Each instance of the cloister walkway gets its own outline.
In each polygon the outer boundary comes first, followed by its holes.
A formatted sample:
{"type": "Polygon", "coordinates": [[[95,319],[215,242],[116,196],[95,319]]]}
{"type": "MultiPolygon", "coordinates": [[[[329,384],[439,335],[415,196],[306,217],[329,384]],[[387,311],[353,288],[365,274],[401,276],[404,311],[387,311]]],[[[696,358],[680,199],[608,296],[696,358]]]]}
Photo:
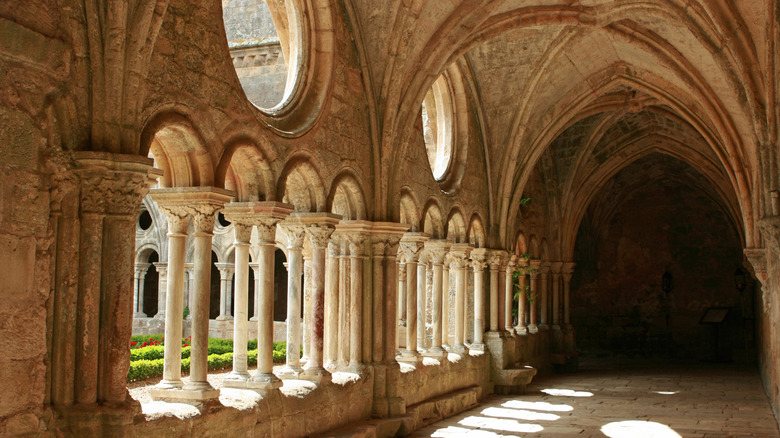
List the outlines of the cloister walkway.
{"type": "Polygon", "coordinates": [[[416,431],[413,436],[454,437],[484,437],[488,438],[510,436],[638,438],[649,437],[667,438],[678,437],[779,437],[778,427],[756,369],[732,364],[645,364],[641,365],[611,366],[583,370],[576,373],[543,377],[529,385],[527,393],[521,396],[493,396],[476,408],[416,431]]]}

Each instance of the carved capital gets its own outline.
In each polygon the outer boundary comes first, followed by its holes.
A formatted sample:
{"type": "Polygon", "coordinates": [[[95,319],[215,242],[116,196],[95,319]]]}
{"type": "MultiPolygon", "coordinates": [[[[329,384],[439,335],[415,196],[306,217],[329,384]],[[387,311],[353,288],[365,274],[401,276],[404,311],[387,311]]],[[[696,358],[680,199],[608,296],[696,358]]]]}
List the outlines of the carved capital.
{"type": "Polygon", "coordinates": [[[251,237],[251,233],[254,226],[246,224],[243,223],[233,222],[235,235],[235,244],[249,244],[251,237]]]}
{"type": "MultiPolygon", "coordinates": [[[[142,199],[148,192],[155,179],[159,176],[159,172],[153,169],[151,160],[143,157],[115,154],[91,152],[79,152],[74,155],[77,164],[76,170],[81,186],[80,196],[81,210],[88,213],[108,214],[130,216],[134,216],[139,211],[142,199]]],[[[69,177],[64,178],[70,181],[69,177]]]]}
{"type": "Polygon", "coordinates": [[[748,263],[744,264],[762,284],[766,284],[768,277],[767,263],[766,252],[767,250],[763,248],[745,248],[743,251],[746,259],[748,263]]]}
{"type": "Polygon", "coordinates": [[[401,241],[399,250],[402,254],[405,262],[408,263],[416,263],[420,254],[422,247],[421,243],[417,242],[409,242],[401,241]]]}
{"type": "Polygon", "coordinates": [[[193,220],[194,233],[205,233],[210,234],[213,232],[218,210],[223,206],[209,203],[200,203],[187,206],[187,208],[192,216],[193,220]]]}
{"type": "Polygon", "coordinates": [[[166,215],[168,224],[168,235],[186,235],[189,224],[189,212],[183,206],[177,205],[158,205],[159,209],[166,215]]]}
{"type": "Polygon", "coordinates": [[[258,232],[258,236],[261,243],[273,243],[275,240],[277,225],[279,221],[278,219],[270,217],[261,217],[256,219],[254,223],[256,227],[258,232]]]}
{"type": "Polygon", "coordinates": [[[350,256],[361,256],[365,253],[364,249],[364,245],[367,236],[363,234],[352,233],[348,234],[345,234],[344,237],[348,245],[349,251],[350,256]]]}
{"type": "Polygon", "coordinates": [[[487,263],[492,271],[501,269],[501,268],[505,263],[508,257],[506,252],[502,250],[493,250],[488,254],[487,259],[487,263]]]}
{"type": "Polygon", "coordinates": [[[323,249],[327,247],[331,239],[334,229],[332,226],[309,225],[305,227],[305,231],[310,243],[313,248],[323,249]]]}
{"type": "Polygon", "coordinates": [[[286,222],[282,222],[278,225],[283,230],[286,237],[284,242],[288,249],[301,249],[303,245],[305,236],[305,226],[286,222]]]}

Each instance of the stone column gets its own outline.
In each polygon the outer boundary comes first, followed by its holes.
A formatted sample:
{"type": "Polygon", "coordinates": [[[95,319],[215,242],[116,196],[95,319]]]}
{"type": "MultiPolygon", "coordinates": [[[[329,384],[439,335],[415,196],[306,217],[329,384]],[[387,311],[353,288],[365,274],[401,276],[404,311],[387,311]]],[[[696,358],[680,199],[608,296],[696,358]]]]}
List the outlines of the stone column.
{"type": "Polygon", "coordinates": [[[145,273],[149,265],[148,263],[140,263],[136,262],[134,272],[134,301],[133,308],[134,312],[133,317],[135,318],[146,317],[143,313],[143,290],[145,273]]]}
{"type": "MultiPolygon", "coordinates": [[[[168,225],[168,265],[166,295],[166,315],[164,329],[165,338],[172,341],[164,344],[163,378],[155,388],[162,390],[178,389],[182,388],[181,371],[181,342],[176,342],[182,338],[183,318],[183,298],[185,259],[187,232],[189,221],[188,211],[179,205],[168,205],[166,197],[158,198],[153,192],[152,196],[158,204],[161,211],[166,214],[168,225]]],[[[159,400],[159,395],[153,390],[152,397],[159,400]]]]}
{"type": "Polygon", "coordinates": [[[338,297],[338,363],[339,367],[346,368],[349,362],[349,346],[350,336],[349,327],[350,323],[349,308],[350,295],[349,280],[349,252],[348,241],[341,235],[337,235],[339,243],[338,272],[339,270],[338,297]]]}
{"type": "Polygon", "coordinates": [[[259,310],[260,304],[259,299],[260,281],[261,269],[258,263],[254,263],[249,265],[253,271],[254,277],[254,314],[250,320],[250,321],[254,322],[258,321],[259,310]]]}
{"type": "Polygon", "coordinates": [[[211,270],[211,258],[213,230],[217,212],[232,197],[230,193],[221,189],[207,188],[208,191],[201,192],[199,197],[192,200],[189,206],[193,220],[193,248],[194,282],[195,290],[191,292],[193,306],[190,310],[192,315],[192,338],[190,362],[190,379],[182,388],[190,393],[190,397],[196,399],[205,399],[218,398],[220,392],[213,388],[207,379],[208,369],[208,348],[211,270]]]}
{"type": "Polygon", "coordinates": [[[450,346],[449,336],[450,330],[449,328],[450,320],[449,316],[450,312],[450,269],[451,257],[449,253],[447,253],[444,259],[444,263],[442,269],[442,317],[441,315],[442,323],[442,345],[447,348],[450,346]]]}
{"type": "Polygon", "coordinates": [[[228,289],[229,281],[233,268],[227,263],[217,263],[214,265],[218,268],[220,275],[220,312],[216,319],[218,321],[231,320],[229,296],[231,295],[228,289]]]}
{"type": "Polygon", "coordinates": [[[489,330],[492,332],[499,332],[499,269],[503,263],[504,255],[503,251],[493,250],[488,254],[487,261],[489,267],[490,277],[490,321],[489,330]]]}
{"type": "Polygon", "coordinates": [[[445,358],[447,354],[443,347],[443,300],[443,265],[446,254],[450,245],[447,241],[441,240],[425,242],[425,248],[429,253],[429,257],[433,266],[432,309],[433,331],[431,346],[427,353],[429,356],[441,358],[445,358]]]}
{"type": "Polygon", "coordinates": [[[453,345],[451,347],[451,351],[455,353],[462,354],[466,351],[464,334],[465,332],[465,306],[466,284],[466,268],[468,265],[468,256],[471,250],[470,246],[463,244],[454,244],[451,250],[451,269],[455,271],[456,290],[455,299],[455,329],[453,345]]]}
{"type": "Polygon", "coordinates": [[[309,359],[309,352],[311,340],[310,335],[311,308],[312,270],[311,264],[312,258],[311,248],[304,244],[302,252],[303,262],[303,276],[302,293],[303,313],[301,330],[302,336],[302,352],[301,363],[304,367],[309,359]]]}
{"type": "Polygon", "coordinates": [[[564,328],[568,331],[572,329],[570,318],[570,283],[575,265],[573,262],[568,262],[563,264],[562,270],[563,282],[563,320],[564,328]]]}
{"type": "Polygon", "coordinates": [[[167,278],[167,262],[156,262],[154,265],[158,273],[158,311],[154,317],[154,318],[159,319],[165,319],[167,278]]]}
{"type": "Polygon", "coordinates": [[[540,308],[540,319],[539,330],[549,330],[549,280],[550,266],[547,261],[540,266],[539,284],[540,290],[539,294],[540,308]]]}
{"type": "MultiPolygon", "coordinates": [[[[52,177],[52,198],[61,198],[68,211],[53,212],[62,227],[57,229],[58,237],[72,247],[51,246],[57,253],[56,265],[50,272],[59,279],[51,285],[68,296],[54,296],[51,325],[52,349],[51,380],[52,400],[58,403],[125,405],[127,401],[126,375],[130,352],[127,344],[132,332],[133,294],[133,266],[135,242],[135,225],[143,198],[159,172],[152,168],[152,161],[145,157],[97,152],[81,151],[72,153],[73,162],[64,156],[54,166],[58,168],[67,162],[74,165],[52,177]]],[[[44,375],[28,376],[41,384],[39,391],[44,392],[44,375]]],[[[24,192],[44,196],[46,188],[38,186],[38,192],[33,188],[24,192]]],[[[30,209],[36,209],[40,201],[29,199],[30,209]]],[[[11,196],[17,195],[10,182],[7,193],[11,196]]],[[[38,253],[36,261],[49,257],[38,253]]],[[[39,223],[38,218],[31,218],[29,222],[39,223]]],[[[31,228],[39,225],[25,224],[31,228]]],[[[8,287],[14,283],[6,281],[8,287]]],[[[11,395],[3,394],[6,399],[11,395]]]]}
{"type": "Polygon", "coordinates": [[[256,278],[257,284],[256,288],[258,300],[257,322],[258,330],[258,363],[257,372],[247,381],[246,386],[259,392],[266,392],[275,390],[282,386],[282,382],[273,372],[273,338],[274,292],[275,240],[277,224],[286,217],[293,209],[292,205],[269,201],[263,202],[246,203],[247,212],[252,218],[257,230],[258,242],[257,260],[258,272],[256,278]]]}
{"type": "MultiPolygon", "coordinates": [[[[507,258],[504,268],[505,268],[505,282],[504,286],[505,304],[505,326],[506,330],[512,332],[513,328],[512,311],[514,299],[514,289],[513,285],[516,260],[516,256],[511,256],[507,258]]],[[[518,303],[518,326],[522,326],[523,330],[525,329],[525,324],[523,320],[523,315],[520,311],[518,303]]],[[[523,300],[522,291],[518,301],[523,300]]],[[[525,306],[523,304],[523,312],[525,306]]]]}
{"type": "Polygon", "coordinates": [[[350,234],[346,236],[349,242],[350,278],[350,300],[349,304],[350,326],[350,345],[349,366],[352,371],[357,372],[362,371],[363,324],[363,267],[364,243],[366,236],[359,234],[350,234]]]}
{"type": "Polygon", "coordinates": [[[541,260],[531,260],[529,263],[529,270],[531,295],[534,299],[530,303],[530,322],[527,329],[529,333],[536,334],[539,330],[538,311],[540,303],[539,282],[541,260]]]}
{"type": "Polygon", "coordinates": [[[417,331],[417,347],[418,351],[422,352],[426,350],[426,303],[427,275],[427,268],[429,261],[429,256],[427,251],[423,250],[418,258],[417,271],[416,299],[417,303],[416,321],[417,331]]]}
{"type": "Polygon", "coordinates": [[[560,321],[560,276],[563,263],[559,262],[555,262],[550,265],[552,276],[551,300],[552,304],[552,330],[561,330],[560,321]]]}
{"type": "MultiPolygon", "coordinates": [[[[397,341],[399,340],[400,327],[406,327],[406,302],[405,298],[406,292],[406,265],[404,259],[403,254],[399,249],[397,257],[398,261],[397,272],[397,291],[398,297],[396,323],[396,331],[397,341]]],[[[397,342],[396,349],[400,347],[400,342],[397,342]]]]}
{"type": "Polygon", "coordinates": [[[287,312],[287,333],[286,364],[279,373],[279,377],[283,379],[295,379],[302,371],[300,364],[301,326],[301,285],[302,263],[302,248],[305,234],[303,225],[295,220],[288,219],[278,225],[285,231],[285,244],[287,248],[288,263],[287,312]]]}
{"type": "Polygon", "coordinates": [[[334,236],[328,243],[327,252],[325,282],[325,314],[324,331],[325,341],[324,343],[325,363],[324,367],[331,371],[335,369],[338,361],[339,301],[339,263],[340,245],[334,236]]]}
{"type": "Polygon", "coordinates": [[[247,360],[248,314],[249,251],[252,227],[251,223],[243,222],[241,217],[235,217],[231,213],[229,204],[225,211],[225,217],[232,222],[235,235],[234,245],[235,249],[235,312],[233,346],[233,369],[223,381],[223,387],[246,387],[246,382],[250,377],[247,360]]]}
{"type": "Polygon", "coordinates": [[[427,239],[427,235],[420,233],[405,233],[400,242],[400,250],[403,254],[406,270],[406,277],[407,281],[406,286],[406,317],[406,343],[405,348],[399,360],[411,363],[415,363],[420,361],[420,355],[417,349],[417,326],[418,322],[417,317],[417,263],[423,244],[427,239]]]}
{"type": "Polygon", "coordinates": [[[328,216],[321,219],[318,225],[308,225],[305,230],[311,249],[311,275],[310,280],[311,284],[310,297],[310,320],[307,326],[310,331],[309,337],[310,343],[309,356],[303,376],[304,378],[318,382],[330,380],[330,374],[323,366],[325,322],[326,249],[338,218],[328,216]]]}
{"type": "Polygon", "coordinates": [[[479,350],[484,350],[484,343],[483,338],[485,330],[485,290],[484,273],[487,266],[487,251],[483,248],[478,248],[471,252],[472,267],[474,274],[474,319],[472,348],[479,350]]]}
{"type": "Polygon", "coordinates": [[[528,299],[526,291],[526,278],[528,263],[527,259],[523,258],[517,258],[516,260],[517,266],[512,268],[519,270],[518,283],[519,290],[518,303],[518,322],[515,328],[515,333],[522,335],[528,333],[528,329],[526,325],[526,319],[528,299]]]}

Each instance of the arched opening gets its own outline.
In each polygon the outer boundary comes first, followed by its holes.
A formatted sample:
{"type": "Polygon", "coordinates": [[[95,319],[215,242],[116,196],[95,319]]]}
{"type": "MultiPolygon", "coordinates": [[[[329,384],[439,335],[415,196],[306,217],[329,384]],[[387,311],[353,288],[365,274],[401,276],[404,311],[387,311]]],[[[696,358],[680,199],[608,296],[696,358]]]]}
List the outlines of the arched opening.
{"type": "Polygon", "coordinates": [[[287,296],[288,272],[285,265],[287,261],[284,251],[278,248],[275,252],[274,263],[274,321],[284,322],[287,317],[287,296]]]}
{"type": "Polygon", "coordinates": [[[159,257],[156,251],[152,251],[147,261],[149,263],[144,280],[144,287],[143,291],[144,295],[143,304],[143,313],[147,316],[151,317],[158,313],[158,298],[159,274],[154,263],[159,262],[159,257]]]}
{"type": "Polygon", "coordinates": [[[720,360],[743,359],[753,348],[749,293],[740,294],[734,285],[734,271],[742,262],[742,247],[738,230],[711,183],[689,165],[673,157],[655,153],[640,159],[621,170],[605,184],[590,204],[579,227],[573,257],[576,267],[571,283],[572,321],[577,330],[577,346],[583,352],[632,358],[656,357],[686,360],[715,359],[720,360]]]}
{"type": "Polygon", "coordinates": [[[209,319],[216,319],[220,314],[221,301],[220,298],[221,275],[217,263],[219,262],[217,254],[213,251],[211,253],[211,263],[210,286],[210,296],[209,315],[209,319]]]}

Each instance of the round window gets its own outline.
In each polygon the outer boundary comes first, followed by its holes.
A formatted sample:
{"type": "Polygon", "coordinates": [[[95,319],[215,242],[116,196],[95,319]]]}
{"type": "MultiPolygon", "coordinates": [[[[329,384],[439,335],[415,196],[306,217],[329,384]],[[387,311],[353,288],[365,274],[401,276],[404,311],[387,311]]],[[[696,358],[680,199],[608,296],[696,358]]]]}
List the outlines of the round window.
{"type": "Polygon", "coordinates": [[[143,210],[139,216],[137,226],[142,230],[147,230],[151,227],[153,222],[150,214],[147,210],[143,210]]]}
{"type": "Polygon", "coordinates": [[[440,76],[428,92],[422,104],[422,116],[423,132],[428,160],[435,179],[440,182],[446,175],[452,161],[453,138],[453,105],[447,81],[444,76],[440,76]]]}

